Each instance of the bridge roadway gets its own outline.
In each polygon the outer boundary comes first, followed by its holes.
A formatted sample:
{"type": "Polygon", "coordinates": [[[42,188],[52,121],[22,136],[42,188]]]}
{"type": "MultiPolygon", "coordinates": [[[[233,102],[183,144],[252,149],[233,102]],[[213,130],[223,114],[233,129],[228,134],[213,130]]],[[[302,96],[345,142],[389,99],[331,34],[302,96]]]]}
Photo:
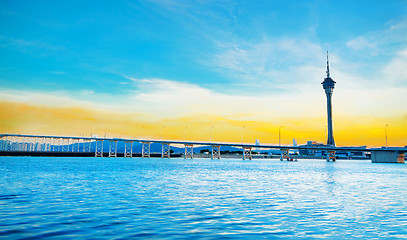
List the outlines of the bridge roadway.
{"type": "Polygon", "coordinates": [[[372,155],[372,162],[404,162],[404,155],[407,151],[407,146],[401,147],[378,148],[356,147],[314,146],[299,146],[279,145],[259,144],[261,145],[243,143],[223,142],[191,141],[167,140],[161,140],[134,138],[115,138],[95,137],[73,136],[39,135],[17,134],[0,134],[0,151],[27,151],[31,150],[38,151],[78,151],[82,142],[82,151],[87,152],[91,150],[91,143],[95,141],[95,157],[103,157],[103,142],[109,141],[109,157],[117,157],[117,142],[125,142],[125,148],[124,157],[133,157],[132,146],[134,142],[142,143],[142,157],[150,157],[150,143],[158,143],[162,144],[162,157],[170,157],[170,145],[185,145],[185,158],[193,158],[193,146],[212,146],[211,157],[220,159],[220,146],[226,146],[235,147],[243,149],[243,160],[252,159],[252,155],[251,151],[253,148],[268,149],[277,149],[281,150],[281,160],[290,159],[289,154],[289,150],[315,150],[327,152],[327,161],[335,161],[335,151],[370,152],[372,155]],[[88,143],[88,148],[85,147],[88,143]]]}

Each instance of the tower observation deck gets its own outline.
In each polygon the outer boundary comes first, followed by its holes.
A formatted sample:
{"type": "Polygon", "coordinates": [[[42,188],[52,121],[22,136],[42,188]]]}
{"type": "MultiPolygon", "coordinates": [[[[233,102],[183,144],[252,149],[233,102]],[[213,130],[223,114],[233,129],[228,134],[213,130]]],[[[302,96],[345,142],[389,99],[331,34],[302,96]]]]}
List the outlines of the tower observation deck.
{"type": "Polygon", "coordinates": [[[336,83],[330,76],[329,63],[328,54],[328,50],[327,52],[327,76],[321,84],[322,84],[326,94],[327,100],[327,114],[328,128],[327,145],[334,146],[335,146],[335,143],[333,135],[333,131],[332,112],[332,96],[334,87],[336,83]]]}

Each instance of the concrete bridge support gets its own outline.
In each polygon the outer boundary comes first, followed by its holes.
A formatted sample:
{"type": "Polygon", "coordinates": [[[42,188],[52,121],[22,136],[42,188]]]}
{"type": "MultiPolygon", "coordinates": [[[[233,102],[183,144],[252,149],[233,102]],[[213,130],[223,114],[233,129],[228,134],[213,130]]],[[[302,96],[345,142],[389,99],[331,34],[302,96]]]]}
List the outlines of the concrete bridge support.
{"type": "Polygon", "coordinates": [[[162,154],[161,158],[170,158],[170,144],[168,143],[162,143],[162,154]]]}
{"type": "Polygon", "coordinates": [[[79,139],[72,139],[72,152],[79,152],[79,139]]]}
{"type": "Polygon", "coordinates": [[[290,159],[289,153],[289,149],[280,149],[281,152],[280,161],[286,160],[289,161],[290,159]]]}
{"type": "Polygon", "coordinates": [[[54,139],[56,140],[56,144],[54,152],[55,151],[58,151],[56,152],[60,151],[59,152],[63,150],[62,149],[63,139],[61,138],[56,138],[58,139],[54,139]]]}
{"type": "Polygon", "coordinates": [[[35,137],[34,136],[31,140],[32,148],[31,146],[31,151],[38,151],[37,138],[35,137]]]}
{"type": "Polygon", "coordinates": [[[103,140],[96,140],[95,143],[96,143],[95,150],[95,157],[103,157],[103,140]]]}
{"type": "Polygon", "coordinates": [[[220,159],[220,146],[212,146],[211,157],[211,159],[220,159]]]}
{"type": "Polygon", "coordinates": [[[42,137],[42,151],[47,151],[48,147],[48,138],[44,137],[43,139],[42,137]]]}
{"type": "Polygon", "coordinates": [[[91,141],[90,139],[86,139],[85,141],[84,139],[84,143],[83,150],[85,152],[90,152],[91,150],[91,141]]]}
{"type": "Polygon", "coordinates": [[[330,161],[334,162],[336,161],[335,152],[336,151],[327,151],[327,162],[332,162],[330,161]]]}
{"type": "Polygon", "coordinates": [[[150,158],[150,146],[151,142],[141,142],[142,144],[142,158],[146,157],[149,158],[150,158]]]}
{"type": "Polygon", "coordinates": [[[70,140],[68,137],[67,139],[63,139],[63,147],[62,152],[69,152],[70,140]]]}
{"type": "Polygon", "coordinates": [[[404,158],[405,158],[405,154],[404,152],[392,151],[379,151],[381,152],[372,151],[371,156],[372,163],[405,163],[404,158]]]}
{"type": "Polygon", "coordinates": [[[250,147],[243,147],[243,160],[252,160],[252,148],[250,147]]]}
{"type": "Polygon", "coordinates": [[[109,142],[109,157],[117,157],[117,140],[112,140],[110,141],[109,142]]]}
{"type": "Polygon", "coordinates": [[[133,151],[132,153],[133,145],[133,141],[125,141],[125,148],[124,157],[133,157],[133,151]]]}
{"type": "MultiPolygon", "coordinates": [[[[51,149],[51,138],[45,138],[45,151],[49,152],[51,149]]],[[[24,141],[25,143],[25,140],[24,141]]]]}
{"type": "Polygon", "coordinates": [[[1,151],[5,151],[5,138],[7,137],[0,137],[0,149],[1,151]]]}
{"type": "Polygon", "coordinates": [[[191,158],[189,159],[193,159],[194,154],[193,151],[193,145],[191,144],[185,144],[185,150],[184,159],[191,158]]]}

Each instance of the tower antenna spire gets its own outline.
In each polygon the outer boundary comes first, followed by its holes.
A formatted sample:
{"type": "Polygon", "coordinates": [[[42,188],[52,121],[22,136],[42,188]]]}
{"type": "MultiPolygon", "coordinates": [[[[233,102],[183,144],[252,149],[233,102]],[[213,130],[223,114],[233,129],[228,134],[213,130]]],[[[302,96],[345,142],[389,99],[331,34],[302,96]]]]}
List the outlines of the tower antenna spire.
{"type": "Polygon", "coordinates": [[[327,50],[327,69],[326,74],[327,72],[327,78],[330,78],[329,65],[328,52],[327,50]]]}

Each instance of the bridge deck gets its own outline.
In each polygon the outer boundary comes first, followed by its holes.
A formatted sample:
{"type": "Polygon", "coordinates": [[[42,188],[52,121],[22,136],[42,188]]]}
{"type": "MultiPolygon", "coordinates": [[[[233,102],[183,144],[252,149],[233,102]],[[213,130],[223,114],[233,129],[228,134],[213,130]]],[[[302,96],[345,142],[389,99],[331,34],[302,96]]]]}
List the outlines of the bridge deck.
{"type": "Polygon", "coordinates": [[[79,140],[102,141],[122,141],[158,143],[164,144],[187,145],[217,146],[226,146],[244,148],[276,149],[309,150],[341,151],[351,151],[374,152],[398,152],[403,153],[407,152],[407,147],[372,148],[358,147],[353,147],[345,146],[347,147],[321,146],[298,146],[280,145],[262,144],[258,145],[254,144],[226,142],[218,142],[196,141],[163,140],[146,139],[134,138],[108,138],[96,137],[74,136],[39,135],[17,134],[0,134],[0,138],[7,137],[21,137],[44,138],[67,139],[79,140]]]}

